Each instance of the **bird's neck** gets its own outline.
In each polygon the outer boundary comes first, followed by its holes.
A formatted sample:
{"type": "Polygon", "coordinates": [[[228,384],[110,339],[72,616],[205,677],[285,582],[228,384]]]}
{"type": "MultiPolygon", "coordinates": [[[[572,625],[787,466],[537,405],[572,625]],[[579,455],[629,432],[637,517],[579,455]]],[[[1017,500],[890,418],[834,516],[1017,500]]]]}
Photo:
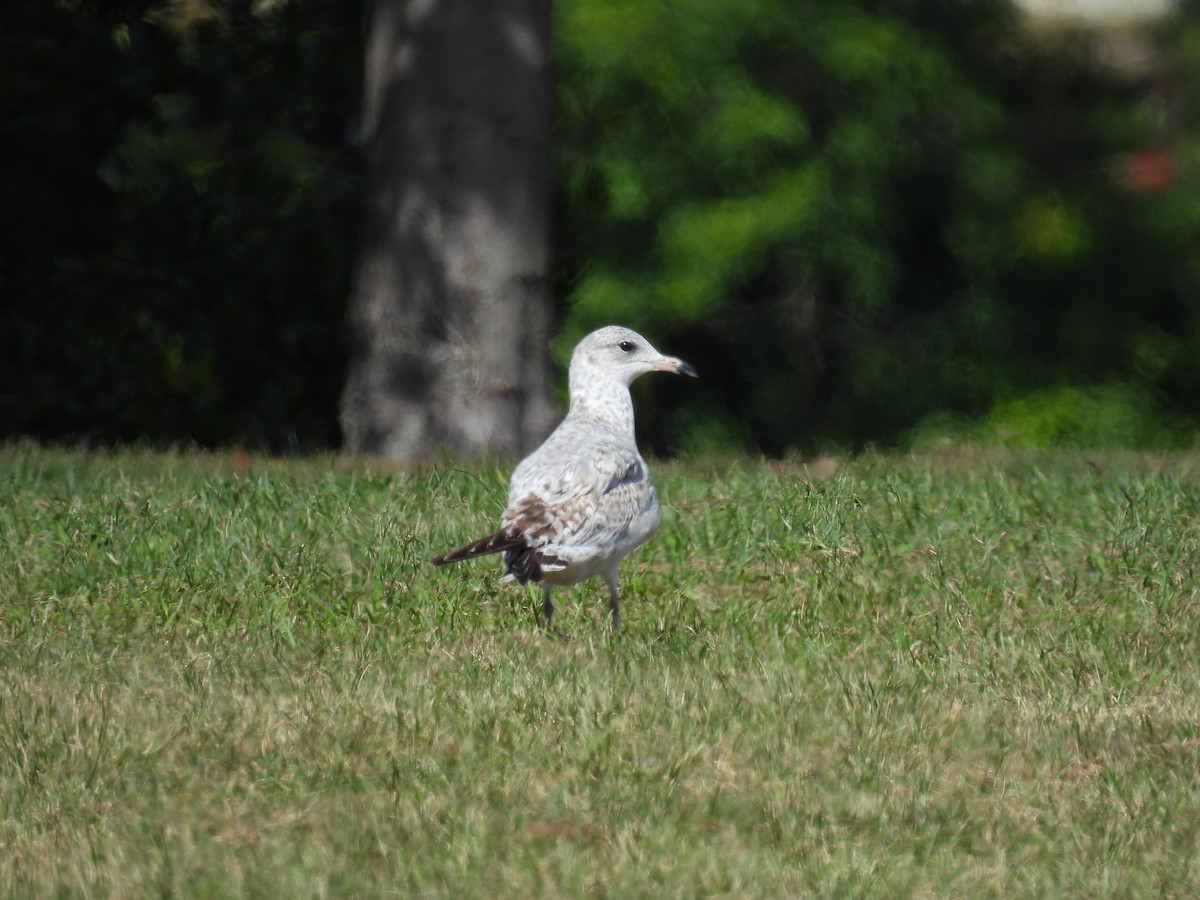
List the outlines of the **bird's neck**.
{"type": "Polygon", "coordinates": [[[632,441],[634,437],[634,413],[631,395],[628,386],[622,382],[614,380],[600,382],[593,380],[585,384],[576,383],[576,379],[571,379],[568,417],[588,419],[600,423],[610,430],[632,441]]]}

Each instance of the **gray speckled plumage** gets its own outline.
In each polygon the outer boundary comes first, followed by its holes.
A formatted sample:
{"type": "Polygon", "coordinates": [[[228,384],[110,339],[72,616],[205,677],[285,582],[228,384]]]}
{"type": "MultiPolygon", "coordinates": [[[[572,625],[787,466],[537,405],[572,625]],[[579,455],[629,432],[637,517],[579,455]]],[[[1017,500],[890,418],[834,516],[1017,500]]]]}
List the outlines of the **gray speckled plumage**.
{"type": "Polygon", "coordinates": [[[635,442],[633,405],[628,386],[640,375],[654,370],[695,376],[693,368],[678,358],[663,356],[646,339],[625,327],[609,326],[589,334],[574,349],[569,370],[569,408],[567,416],[547,440],[516,467],[510,479],[508,501],[499,532],[433,559],[434,566],[495,552],[504,553],[505,580],[542,582],[545,623],[549,626],[553,613],[551,586],[570,586],[595,575],[602,575],[609,586],[613,628],[618,627],[617,573],[621,559],[655,533],[661,517],[656,491],[635,442]]]}

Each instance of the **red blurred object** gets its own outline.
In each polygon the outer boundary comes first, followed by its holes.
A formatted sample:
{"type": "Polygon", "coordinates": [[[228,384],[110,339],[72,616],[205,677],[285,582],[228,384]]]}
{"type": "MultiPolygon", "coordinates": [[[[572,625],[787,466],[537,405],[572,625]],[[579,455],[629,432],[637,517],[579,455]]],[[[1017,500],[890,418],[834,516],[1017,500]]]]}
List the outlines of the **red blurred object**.
{"type": "Polygon", "coordinates": [[[1131,188],[1136,191],[1146,193],[1156,193],[1165,191],[1173,185],[1176,180],[1176,168],[1173,160],[1167,151],[1159,149],[1143,149],[1129,154],[1125,161],[1125,175],[1131,188]]]}

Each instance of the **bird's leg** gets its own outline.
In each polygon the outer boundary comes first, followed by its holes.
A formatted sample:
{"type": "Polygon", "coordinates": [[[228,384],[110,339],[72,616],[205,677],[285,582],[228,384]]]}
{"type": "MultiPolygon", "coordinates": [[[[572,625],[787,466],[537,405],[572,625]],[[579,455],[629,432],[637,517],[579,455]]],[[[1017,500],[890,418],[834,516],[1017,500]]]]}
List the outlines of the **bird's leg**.
{"type": "Polygon", "coordinates": [[[543,615],[543,625],[548,631],[551,626],[554,609],[551,597],[551,587],[549,583],[543,582],[542,586],[543,592],[543,603],[542,607],[543,615]]]}
{"type": "Polygon", "coordinates": [[[619,626],[619,614],[618,581],[617,572],[615,569],[611,572],[607,573],[606,578],[610,594],[610,607],[612,619],[612,631],[617,633],[619,626]]]}

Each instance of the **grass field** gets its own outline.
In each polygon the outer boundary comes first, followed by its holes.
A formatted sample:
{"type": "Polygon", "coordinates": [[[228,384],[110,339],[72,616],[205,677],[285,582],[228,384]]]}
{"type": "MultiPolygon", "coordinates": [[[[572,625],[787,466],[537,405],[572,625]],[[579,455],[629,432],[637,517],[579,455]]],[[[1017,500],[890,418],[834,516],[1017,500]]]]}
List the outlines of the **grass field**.
{"type": "Polygon", "coordinates": [[[435,571],[427,558],[493,527],[502,506],[507,467],[387,469],[327,458],[272,461],[233,455],[72,452],[16,444],[0,452],[0,895],[127,897],[567,896],[1186,897],[1200,893],[1200,457],[959,453],[798,464],[656,464],[665,511],[662,531],[623,565],[623,634],[611,640],[602,585],[563,593],[552,635],[535,627],[535,591],[498,585],[495,559],[435,571]]]}

